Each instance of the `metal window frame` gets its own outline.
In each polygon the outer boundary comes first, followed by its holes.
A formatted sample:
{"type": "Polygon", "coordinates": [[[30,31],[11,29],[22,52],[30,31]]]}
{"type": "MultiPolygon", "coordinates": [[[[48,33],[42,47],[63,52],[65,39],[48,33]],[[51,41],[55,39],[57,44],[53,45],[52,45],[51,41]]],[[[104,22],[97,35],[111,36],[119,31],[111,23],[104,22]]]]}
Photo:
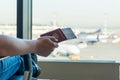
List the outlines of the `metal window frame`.
{"type": "MultiPolygon", "coordinates": [[[[27,39],[32,39],[32,0],[17,0],[17,36],[18,38],[27,39]]],[[[29,53],[28,55],[24,55],[24,57],[22,58],[26,59],[27,62],[26,63],[27,67],[25,67],[26,69],[26,71],[25,71],[23,80],[31,80],[32,78],[32,61],[31,56],[29,53]]]]}
{"type": "Polygon", "coordinates": [[[17,37],[19,38],[28,39],[32,39],[32,0],[17,0],[17,37]]]}

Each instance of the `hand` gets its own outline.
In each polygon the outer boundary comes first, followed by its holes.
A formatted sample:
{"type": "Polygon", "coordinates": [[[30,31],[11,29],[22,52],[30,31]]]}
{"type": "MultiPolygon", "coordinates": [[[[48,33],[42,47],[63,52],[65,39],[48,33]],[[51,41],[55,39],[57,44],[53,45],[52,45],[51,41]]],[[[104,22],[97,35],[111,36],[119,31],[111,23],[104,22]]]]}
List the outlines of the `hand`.
{"type": "Polygon", "coordinates": [[[55,37],[51,36],[45,36],[37,39],[36,50],[38,55],[46,57],[57,47],[58,47],[58,44],[56,43],[57,39],[55,37]]]}

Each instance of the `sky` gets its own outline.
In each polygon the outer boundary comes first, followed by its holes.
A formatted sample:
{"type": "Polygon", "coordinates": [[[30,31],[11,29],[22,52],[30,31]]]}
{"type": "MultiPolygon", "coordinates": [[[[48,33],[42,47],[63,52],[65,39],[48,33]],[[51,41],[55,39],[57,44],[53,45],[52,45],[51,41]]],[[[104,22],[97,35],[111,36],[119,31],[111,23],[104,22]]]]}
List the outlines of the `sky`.
{"type": "MultiPolygon", "coordinates": [[[[56,21],[57,24],[61,26],[104,26],[102,25],[107,24],[107,26],[120,26],[120,0],[33,0],[33,23],[36,24],[50,24],[53,20],[56,21]]],[[[16,1],[18,0],[0,0],[0,18],[0,24],[5,23],[7,24],[12,23],[16,23],[16,1]]]]}

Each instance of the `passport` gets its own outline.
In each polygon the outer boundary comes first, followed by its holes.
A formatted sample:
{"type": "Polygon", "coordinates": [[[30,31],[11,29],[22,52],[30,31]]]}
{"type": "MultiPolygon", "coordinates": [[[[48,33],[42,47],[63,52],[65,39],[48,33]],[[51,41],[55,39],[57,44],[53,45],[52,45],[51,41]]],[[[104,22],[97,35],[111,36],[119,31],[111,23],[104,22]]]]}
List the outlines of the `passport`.
{"type": "Polygon", "coordinates": [[[76,36],[72,30],[71,28],[57,28],[57,29],[44,33],[40,35],[40,37],[45,36],[53,36],[57,39],[58,39],[57,43],[67,40],[76,38],[76,36]]]}

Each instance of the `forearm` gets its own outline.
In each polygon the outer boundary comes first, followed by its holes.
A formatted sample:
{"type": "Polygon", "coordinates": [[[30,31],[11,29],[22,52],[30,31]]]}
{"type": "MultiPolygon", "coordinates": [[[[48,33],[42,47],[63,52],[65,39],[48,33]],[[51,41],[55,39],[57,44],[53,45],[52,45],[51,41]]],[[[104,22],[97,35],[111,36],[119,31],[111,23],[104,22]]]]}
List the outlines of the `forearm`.
{"type": "Polygon", "coordinates": [[[55,37],[51,36],[47,36],[39,38],[36,40],[25,40],[11,37],[3,35],[0,35],[0,56],[8,56],[17,55],[21,55],[29,53],[35,53],[41,56],[47,57],[45,56],[48,56],[57,46],[58,48],[58,44],[55,42],[57,41],[55,37]]]}
{"type": "Polygon", "coordinates": [[[36,40],[25,40],[21,39],[23,40],[16,38],[10,37],[2,35],[0,35],[0,56],[8,56],[17,55],[21,55],[29,53],[35,52],[36,46],[36,40]]]}

